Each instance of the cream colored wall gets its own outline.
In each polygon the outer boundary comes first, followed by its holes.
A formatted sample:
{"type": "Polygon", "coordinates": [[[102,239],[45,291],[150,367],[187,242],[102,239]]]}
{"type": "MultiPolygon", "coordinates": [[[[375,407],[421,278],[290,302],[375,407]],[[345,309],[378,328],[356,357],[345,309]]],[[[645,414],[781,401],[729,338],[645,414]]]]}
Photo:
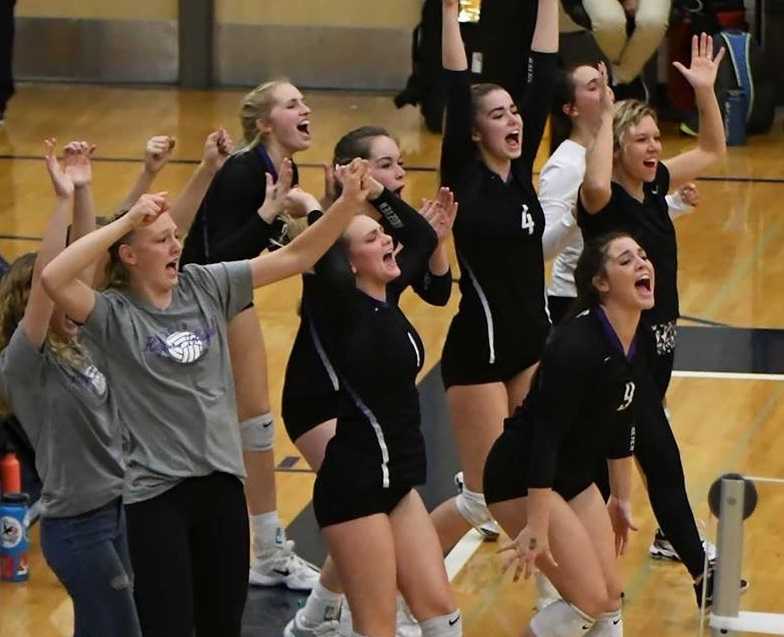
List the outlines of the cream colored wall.
{"type": "MultiPolygon", "coordinates": [[[[17,17],[52,18],[75,18],[109,20],[176,20],[178,16],[178,0],[23,0],[16,5],[16,13],[17,17]]],[[[267,0],[261,0],[258,4],[265,4],[267,0]]]]}
{"type": "Polygon", "coordinates": [[[346,27],[377,28],[410,28],[418,23],[421,15],[422,0],[215,0],[215,16],[217,22],[238,24],[346,27]]]}

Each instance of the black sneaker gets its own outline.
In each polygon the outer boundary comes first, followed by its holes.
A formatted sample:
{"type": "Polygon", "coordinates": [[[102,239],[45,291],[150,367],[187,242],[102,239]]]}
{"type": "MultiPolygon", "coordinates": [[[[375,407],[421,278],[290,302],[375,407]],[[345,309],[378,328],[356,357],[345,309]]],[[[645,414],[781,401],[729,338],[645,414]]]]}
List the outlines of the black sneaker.
{"type": "MultiPolygon", "coordinates": [[[[716,560],[709,560],[707,571],[705,575],[706,579],[705,586],[705,610],[707,611],[711,608],[713,599],[714,579],[716,564],[716,560]]],[[[703,576],[700,576],[694,583],[694,588],[698,607],[702,609],[703,595],[703,576]]],[[[742,594],[749,588],[749,581],[741,577],[739,587],[742,594]]]]}

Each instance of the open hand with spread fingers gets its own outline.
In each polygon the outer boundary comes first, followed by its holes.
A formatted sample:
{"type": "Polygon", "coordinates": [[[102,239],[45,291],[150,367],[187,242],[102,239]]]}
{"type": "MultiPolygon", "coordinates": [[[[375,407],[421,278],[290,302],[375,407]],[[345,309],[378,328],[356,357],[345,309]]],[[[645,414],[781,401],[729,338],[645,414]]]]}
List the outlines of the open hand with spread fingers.
{"type": "Polygon", "coordinates": [[[435,231],[437,235],[439,243],[443,243],[448,238],[454,224],[458,208],[458,204],[454,199],[454,195],[448,187],[441,187],[438,192],[435,199],[431,200],[424,200],[422,206],[419,211],[431,225],[435,231]]]}
{"type": "Polygon", "coordinates": [[[285,198],[291,188],[293,179],[293,166],[292,162],[289,158],[285,158],[281,163],[277,182],[274,181],[271,173],[265,173],[266,185],[266,192],[264,202],[257,212],[267,223],[272,223],[277,216],[282,212],[285,198]]]}
{"type": "Polygon", "coordinates": [[[558,566],[550,550],[546,532],[539,532],[526,525],[516,539],[504,545],[497,553],[511,552],[515,553],[504,564],[504,573],[514,563],[516,563],[513,579],[516,583],[520,578],[521,573],[527,579],[538,571],[535,564],[540,557],[553,567],[558,566]]]}
{"type": "Polygon", "coordinates": [[[71,178],[66,172],[58,160],[55,153],[56,149],[56,139],[52,138],[44,139],[45,157],[46,165],[53,187],[55,193],[58,198],[66,199],[72,196],[74,192],[74,184],[71,178]]]}
{"type": "Polygon", "coordinates": [[[723,46],[717,55],[713,56],[713,38],[705,33],[692,36],[691,63],[688,68],[678,61],[672,63],[687,80],[695,90],[703,88],[712,88],[715,82],[718,69],[726,51],[723,46]]]}

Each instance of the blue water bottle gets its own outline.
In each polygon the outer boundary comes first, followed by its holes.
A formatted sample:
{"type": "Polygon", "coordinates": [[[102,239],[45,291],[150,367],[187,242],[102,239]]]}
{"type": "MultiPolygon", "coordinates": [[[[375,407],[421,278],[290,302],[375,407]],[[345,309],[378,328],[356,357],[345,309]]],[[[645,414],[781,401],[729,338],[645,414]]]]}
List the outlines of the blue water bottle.
{"type": "Polygon", "coordinates": [[[29,576],[27,553],[29,545],[28,530],[28,507],[29,499],[26,493],[5,493],[0,500],[0,580],[4,581],[19,582],[26,581],[29,576]]]}
{"type": "Polygon", "coordinates": [[[728,146],[737,146],[746,144],[746,127],[747,101],[745,92],[741,89],[729,90],[727,96],[725,103],[725,127],[726,141],[728,146]]]}

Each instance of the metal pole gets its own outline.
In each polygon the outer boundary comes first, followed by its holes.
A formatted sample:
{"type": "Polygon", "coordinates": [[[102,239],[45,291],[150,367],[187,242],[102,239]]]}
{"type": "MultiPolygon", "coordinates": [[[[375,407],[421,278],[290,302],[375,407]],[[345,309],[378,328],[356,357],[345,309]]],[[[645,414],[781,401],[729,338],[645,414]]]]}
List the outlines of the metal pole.
{"type": "MultiPolygon", "coordinates": [[[[714,580],[712,614],[723,617],[738,617],[740,605],[740,584],[743,549],[743,520],[745,485],[743,480],[723,478],[721,485],[721,500],[717,542],[718,562],[714,580]]],[[[712,637],[721,637],[734,634],[734,631],[712,628],[712,637]]]]}

